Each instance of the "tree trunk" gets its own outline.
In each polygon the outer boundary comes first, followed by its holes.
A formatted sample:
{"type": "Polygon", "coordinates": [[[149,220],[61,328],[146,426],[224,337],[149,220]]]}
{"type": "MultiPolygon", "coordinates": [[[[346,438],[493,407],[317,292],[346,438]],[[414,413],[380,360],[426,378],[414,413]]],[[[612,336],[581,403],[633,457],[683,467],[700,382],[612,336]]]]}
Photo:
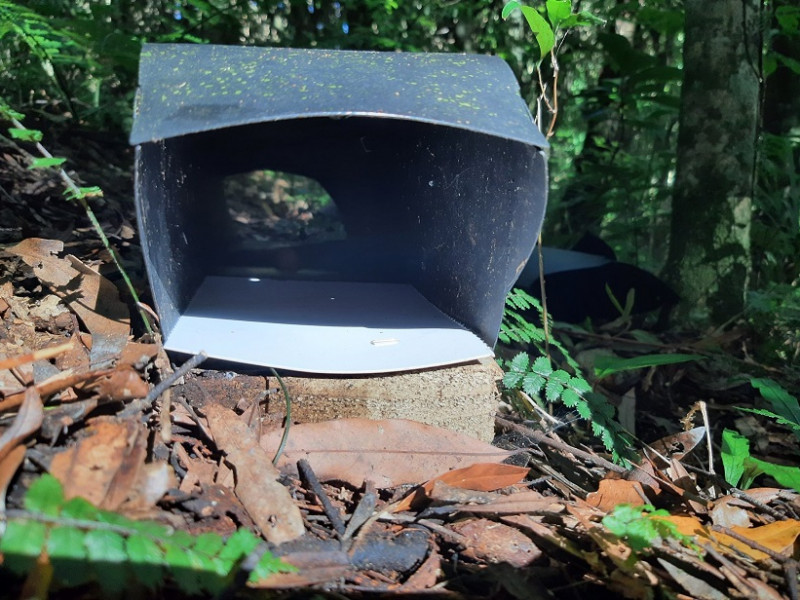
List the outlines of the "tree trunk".
{"type": "Polygon", "coordinates": [[[761,44],[759,34],[759,0],[685,0],[684,78],[682,91],[678,157],[671,226],[670,250],[666,274],[682,296],[681,312],[711,318],[712,322],[721,323],[742,311],[751,271],[750,232],[758,115],[761,44]]]}

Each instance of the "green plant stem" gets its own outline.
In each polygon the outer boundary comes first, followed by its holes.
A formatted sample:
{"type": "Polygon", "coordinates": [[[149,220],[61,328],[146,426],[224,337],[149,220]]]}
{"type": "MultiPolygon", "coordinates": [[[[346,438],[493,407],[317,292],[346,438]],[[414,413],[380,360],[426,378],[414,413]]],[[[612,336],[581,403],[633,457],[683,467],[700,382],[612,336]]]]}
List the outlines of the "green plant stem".
{"type": "Polygon", "coordinates": [[[286,405],[286,416],[284,429],[279,446],[272,461],[274,466],[277,466],[278,461],[283,452],[288,441],[288,437],[291,423],[291,398],[283,380],[274,368],[270,368],[270,370],[277,380],[283,393],[286,405]]]}
{"type": "MultiPolygon", "coordinates": [[[[150,335],[154,332],[147,313],[140,305],[140,300],[133,284],[122,264],[116,251],[111,244],[91,207],[85,198],[85,194],[63,168],[58,168],[59,175],[62,180],[72,192],[79,203],[86,213],[92,225],[104,246],[109,253],[127,288],[137,308],[146,330],[150,335]]],[[[35,146],[41,155],[47,158],[53,158],[52,154],[39,142],[35,142],[35,146]]],[[[27,129],[18,119],[12,118],[12,124],[19,129],[27,129]]]]}
{"type": "Polygon", "coordinates": [[[550,350],[550,328],[546,292],[542,246],[542,235],[540,230],[538,237],[537,249],[539,273],[540,291],[542,302],[542,326],[544,334],[545,355],[552,361],[550,350]]]}

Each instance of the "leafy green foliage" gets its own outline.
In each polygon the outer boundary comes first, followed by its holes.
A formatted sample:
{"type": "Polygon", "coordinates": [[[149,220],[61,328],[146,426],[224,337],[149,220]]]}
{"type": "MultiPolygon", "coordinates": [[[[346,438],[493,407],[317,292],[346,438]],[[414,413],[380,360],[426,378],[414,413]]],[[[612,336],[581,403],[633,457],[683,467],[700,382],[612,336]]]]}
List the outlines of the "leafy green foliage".
{"type": "MultiPolygon", "coordinates": [[[[531,363],[529,354],[521,353],[512,359],[508,365],[509,369],[503,380],[505,386],[511,389],[520,388],[528,394],[534,396],[543,394],[548,402],[562,401],[569,408],[577,408],[580,397],[591,390],[589,385],[582,377],[574,377],[565,371],[553,369],[548,358],[541,355],[531,363]]],[[[585,419],[588,415],[580,414],[585,419]]]]}
{"type": "Polygon", "coordinates": [[[752,378],[749,383],[761,393],[762,397],[770,403],[772,411],[760,409],[740,409],[774,419],[777,423],[789,427],[799,439],[800,437],[800,402],[779,384],[769,378],[752,378]]]}
{"type": "MultiPolygon", "coordinates": [[[[734,430],[727,429],[723,431],[721,452],[726,481],[732,485],[748,489],[759,475],[766,474],[772,477],[781,485],[800,490],[800,468],[769,463],[751,456],[749,440],[734,430]]],[[[750,382],[770,404],[772,410],[743,408],[739,410],[771,418],[781,425],[789,427],[796,437],[800,438],[800,401],[776,382],[767,378],[751,378],[750,382]]]]}
{"type": "MultiPolygon", "coordinates": [[[[606,398],[593,392],[588,382],[579,375],[573,375],[562,369],[554,369],[544,349],[545,331],[527,320],[519,311],[533,309],[539,312],[540,319],[544,320],[541,304],[523,290],[515,289],[508,296],[499,340],[507,344],[513,342],[533,345],[542,355],[531,361],[530,355],[524,352],[518,354],[511,360],[501,365],[507,370],[502,383],[509,390],[520,389],[532,397],[543,397],[548,403],[557,403],[577,412],[581,418],[588,421],[594,435],[600,439],[615,461],[623,462],[630,458],[630,439],[619,423],[614,419],[615,409],[606,398]]],[[[556,339],[550,339],[550,347],[557,350],[564,356],[568,366],[579,374],[580,368],[564,347],[556,339]]]]}
{"type": "Polygon", "coordinates": [[[665,510],[661,509],[657,510],[652,505],[634,506],[626,504],[615,506],[613,511],[602,519],[603,525],[612,533],[626,542],[636,554],[651,548],[665,539],[675,539],[690,547],[696,547],[691,537],[679,532],[676,524],[664,519],[670,514],[665,510]]]}
{"type": "Polygon", "coordinates": [[[26,142],[40,142],[43,136],[42,132],[37,130],[31,130],[24,128],[19,128],[14,127],[7,129],[12,138],[15,139],[26,142]]]}
{"type": "Polygon", "coordinates": [[[661,2],[637,8],[629,3],[618,4],[593,2],[580,5],[609,20],[606,27],[580,30],[566,37],[561,48],[559,62],[561,77],[559,89],[565,98],[559,101],[560,125],[554,144],[558,149],[551,157],[552,185],[544,234],[550,245],[573,244],[587,231],[597,233],[612,246],[621,260],[657,271],[665,261],[669,226],[671,188],[670,175],[674,170],[681,74],[679,46],[671,43],[683,23],[682,6],[673,2],[661,2]],[[628,24],[633,29],[622,34],[620,27],[609,26],[615,22],[628,24]]]}
{"type": "MultiPolygon", "coordinates": [[[[544,312],[541,302],[522,289],[514,288],[506,298],[506,305],[499,334],[499,341],[505,344],[516,343],[526,345],[533,345],[542,356],[548,353],[548,348],[557,350],[572,369],[578,371],[580,368],[577,362],[571,357],[566,349],[557,339],[553,338],[548,339],[544,329],[536,325],[526,318],[525,314],[536,314],[541,322],[545,321],[544,312]]],[[[552,321],[548,314],[548,327],[552,327],[552,321]]]]}
{"type": "Polygon", "coordinates": [[[60,167],[65,161],[66,163],[66,158],[58,157],[37,157],[32,160],[28,168],[30,169],[60,167]]]}
{"type": "Polygon", "coordinates": [[[552,25],[534,8],[527,6],[516,0],[506,3],[501,15],[505,19],[517,9],[522,13],[535,37],[539,48],[540,60],[544,58],[551,51],[555,45],[555,36],[552,25]]]}
{"type": "Polygon", "coordinates": [[[740,484],[745,490],[751,485],[755,475],[749,476],[743,479],[745,472],[745,462],[750,457],[749,448],[749,440],[734,430],[725,429],[722,436],[721,456],[725,475],[725,480],[731,485],[736,486],[740,484]]]}
{"type": "Polygon", "coordinates": [[[780,485],[800,491],[800,468],[774,464],[750,456],[750,444],[748,439],[734,430],[726,429],[723,431],[721,453],[726,481],[733,486],[738,486],[745,490],[752,485],[756,477],[763,474],[773,477],[780,485]]]}
{"type": "MultiPolygon", "coordinates": [[[[124,590],[154,590],[162,586],[170,579],[188,594],[218,594],[228,585],[243,559],[260,550],[260,540],[247,530],[241,529],[226,539],[212,532],[194,536],[154,522],[134,521],[120,515],[98,509],[81,498],[65,500],[60,483],[51,475],[44,475],[31,486],[25,497],[23,511],[8,511],[0,544],[4,566],[19,574],[29,572],[37,560],[45,554],[53,567],[56,583],[62,586],[76,586],[91,582],[98,584],[106,594],[118,595],[124,590]]],[[[292,567],[265,551],[250,575],[250,581],[256,581],[274,573],[292,571],[292,567]]]]}
{"type": "Polygon", "coordinates": [[[546,0],[544,8],[544,15],[536,8],[528,6],[517,0],[510,0],[504,7],[501,14],[504,20],[516,11],[520,11],[534,35],[538,45],[540,60],[544,59],[556,46],[558,29],[566,29],[571,27],[602,23],[602,20],[587,12],[573,13],[571,0],[546,0]]]}
{"type": "MultiPolygon", "coordinates": [[[[746,315],[753,331],[757,337],[755,351],[757,358],[769,363],[780,363],[790,367],[800,365],[800,288],[795,284],[768,283],[766,287],[749,292],[746,315]]],[[[779,245],[781,237],[787,245],[780,250],[786,252],[784,256],[792,254],[800,256],[800,250],[796,251],[790,249],[791,244],[800,242],[784,236],[778,231],[773,231],[773,242],[779,245]]],[[[777,251],[772,254],[774,260],[778,260],[781,255],[777,251]]],[[[798,185],[798,198],[800,198],[800,185],[798,185]]]]}
{"type": "Polygon", "coordinates": [[[603,355],[596,357],[594,365],[595,367],[595,375],[599,378],[605,377],[617,373],[629,370],[674,364],[705,359],[702,355],[675,353],[673,354],[660,354],[642,355],[630,358],[624,358],[613,356],[607,356],[603,355]]]}
{"type": "MultiPolygon", "coordinates": [[[[98,186],[80,187],[62,168],[58,173],[66,186],[64,195],[67,200],[77,201],[84,210],[100,239],[111,256],[114,263],[123,279],[132,298],[139,308],[139,313],[148,332],[152,332],[148,313],[141,306],[136,290],[113,247],[110,243],[102,227],[96,217],[87,199],[94,197],[102,197],[102,191],[98,186]]],[[[39,141],[43,138],[40,130],[26,128],[16,117],[17,113],[10,110],[4,99],[0,97],[0,120],[7,119],[15,126],[9,129],[13,138],[34,143],[41,157],[32,157],[30,168],[37,168],[59,166],[63,163],[65,159],[52,156],[39,141]]]]}

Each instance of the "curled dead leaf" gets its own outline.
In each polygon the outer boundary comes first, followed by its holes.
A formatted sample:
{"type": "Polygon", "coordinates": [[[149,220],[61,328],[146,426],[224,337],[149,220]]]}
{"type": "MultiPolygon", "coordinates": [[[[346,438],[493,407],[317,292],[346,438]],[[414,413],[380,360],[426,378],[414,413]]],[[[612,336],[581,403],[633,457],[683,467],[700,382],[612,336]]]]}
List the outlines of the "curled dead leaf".
{"type": "Polygon", "coordinates": [[[51,463],[51,473],[61,482],[66,498],[81,496],[103,509],[125,511],[138,514],[149,509],[169,488],[174,486],[172,471],[157,463],[145,464],[148,445],[148,437],[146,429],[134,420],[119,422],[104,419],[94,421],[88,431],[89,435],[77,444],[55,455],[51,463]]]}
{"type": "Polygon", "coordinates": [[[208,420],[209,428],[219,449],[226,454],[227,460],[233,465],[236,475],[235,492],[255,523],[257,524],[268,541],[278,544],[300,537],[305,531],[301,513],[291,496],[288,489],[278,482],[279,473],[272,464],[270,456],[259,445],[255,433],[232,411],[218,404],[209,404],[202,408],[208,420]]]}
{"type": "Polygon", "coordinates": [[[51,289],[79,317],[93,337],[93,360],[109,359],[118,355],[126,344],[130,328],[128,307],[119,299],[119,292],[112,282],[87,266],[74,256],[57,257],[63,250],[63,242],[38,238],[29,238],[4,250],[8,253],[18,256],[31,267],[37,278],[51,289]]]}
{"type": "Polygon", "coordinates": [[[40,395],[34,387],[27,387],[24,393],[24,398],[19,411],[11,425],[0,436],[0,462],[13,451],[19,443],[29,435],[39,429],[43,419],[44,411],[40,395]]]}

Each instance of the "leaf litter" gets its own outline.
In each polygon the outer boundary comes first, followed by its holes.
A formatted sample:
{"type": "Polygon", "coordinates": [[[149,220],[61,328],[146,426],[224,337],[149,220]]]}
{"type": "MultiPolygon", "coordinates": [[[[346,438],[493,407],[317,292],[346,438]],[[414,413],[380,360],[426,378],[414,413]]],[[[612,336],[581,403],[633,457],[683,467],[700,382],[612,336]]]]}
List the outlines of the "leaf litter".
{"type": "MultiPolygon", "coordinates": [[[[498,420],[498,437],[492,445],[413,421],[351,419],[292,426],[276,467],[271,466],[284,432],[279,419],[271,418],[259,403],[267,387],[233,391],[236,400],[164,393],[152,397],[152,387],[172,374],[157,340],[131,329],[131,308],[101,267],[96,245],[74,231],[70,241],[29,237],[16,239],[0,249],[0,484],[2,512],[25,510],[21,498],[44,471],[59,480],[65,498],[84,498],[100,510],[111,510],[124,518],[152,520],[181,533],[231,535],[246,529],[265,540],[270,551],[298,569],[292,573],[274,573],[250,582],[250,586],[293,590],[311,588],[355,596],[371,592],[422,593],[451,597],[510,598],[601,597],[796,598],[800,501],[795,491],[771,487],[736,491],[708,466],[705,429],[689,426],[681,433],[673,401],[641,406],[661,393],[686,393],[687,398],[715,397],[732,406],[752,399],[734,384],[712,388],[709,364],[667,365],[640,375],[629,371],[596,383],[598,389],[634,398],[632,421],[656,434],[632,469],[615,466],[591,449],[592,441],[579,424],[570,432],[554,428],[553,421],[524,421],[512,410],[498,420]],[[638,521],[653,518],[670,522],[676,534],[656,534],[642,550],[632,543],[638,521]],[[623,503],[637,508],[625,534],[613,535],[602,522],[623,503]],[[666,515],[648,517],[649,505],[666,511],[666,515]]],[[[46,579],[52,567],[44,545],[29,577],[46,579]]],[[[625,345],[624,333],[607,335],[601,347],[613,353],[625,345]]],[[[707,338],[684,344],[686,353],[702,350],[715,342],[707,338]]],[[[777,398],[777,392],[759,380],[755,383],[777,398]]],[[[730,333],[718,343],[736,344],[730,333]]]]}

